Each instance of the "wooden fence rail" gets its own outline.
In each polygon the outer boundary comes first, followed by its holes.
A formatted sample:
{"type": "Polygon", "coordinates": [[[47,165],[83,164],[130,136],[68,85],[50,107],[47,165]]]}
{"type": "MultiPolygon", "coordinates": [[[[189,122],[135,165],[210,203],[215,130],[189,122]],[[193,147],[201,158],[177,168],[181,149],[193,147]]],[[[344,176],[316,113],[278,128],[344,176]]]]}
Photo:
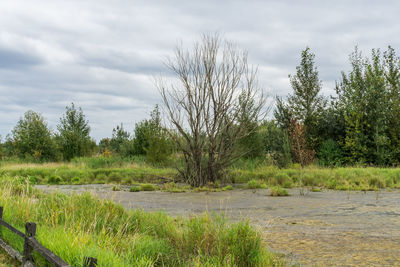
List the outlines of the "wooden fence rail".
{"type": "MultiPolygon", "coordinates": [[[[51,251],[40,244],[36,238],[36,233],[37,227],[35,223],[29,222],[25,223],[25,234],[20,231],[12,226],[10,224],[3,220],[3,207],[0,207],[0,246],[13,258],[21,262],[23,267],[35,266],[32,253],[35,251],[39,253],[42,256],[50,263],[56,267],[70,267],[70,265],[64,261],[58,256],[51,251]],[[23,256],[17,251],[7,244],[2,238],[2,225],[8,229],[12,232],[24,239],[23,256]]],[[[97,259],[89,257],[85,257],[83,264],[84,266],[93,267],[97,266],[97,259]]]]}

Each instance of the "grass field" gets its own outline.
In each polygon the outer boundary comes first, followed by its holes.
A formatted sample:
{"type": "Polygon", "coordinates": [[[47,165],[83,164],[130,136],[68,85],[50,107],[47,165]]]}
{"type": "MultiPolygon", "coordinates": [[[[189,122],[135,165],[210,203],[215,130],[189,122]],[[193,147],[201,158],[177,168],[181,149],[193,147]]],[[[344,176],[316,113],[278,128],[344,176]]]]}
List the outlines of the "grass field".
{"type": "Polygon", "coordinates": [[[21,265],[21,264],[14,260],[10,258],[6,252],[2,249],[0,247],[0,267],[16,267],[21,265]]]}
{"type": "MultiPolygon", "coordinates": [[[[56,163],[34,164],[3,162],[0,169],[0,176],[23,177],[29,179],[31,183],[44,184],[81,184],[100,183],[136,185],[140,188],[140,183],[169,183],[177,179],[177,171],[171,167],[155,167],[147,164],[141,159],[125,160],[113,158],[84,158],[76,159],[70,163],[56,163]]],[[[282,169],[264,164],[251,162],[238,164],[230,168],[224,181],[219,181],[216,187],[222,187],[227,183],[247,183],[253,180],[268,187],[279,186],[287,188],[296,187],[302,187],[321,188],[339,190],[378,190],[384,188],[400,188],[400,168],[349,167],[337,168],[323,168],[312,166],[301,168],[295,165],[290,168],[282,169]]],[[[180,192],[179,188],[173,186],[165,190],[180,192]]]]}
{"type": "MultiPolygon", "coordinates": [[[[44,194],[34,189],[27,183],[21,179],[9,178],[3,178],[0,188],[0,205],[4,206],[4,219],[22,231],[26,221],[36,222],[38,226],[37,237],[39,241],[73,266],[82,266],[84,256],[90,256],[98,259],[99,266],[283,266],[283,262],[278,258],[269,252],[262,240],[261,234],[245,221],[232,224],[228,223],[222,216],[206,214],[200,217],[182,218],[174,218],[159,212],[150,213],[139,210],[128,211],[110,201],[102,201],[87,193],[82,195],[44,194]]],[[[23,240],[4,229],[3,234],[4,239],[16,249],[22,252],[23,240]]],[[[36,260],[39,266],[47,266],[37,255],[36,260]]]]}

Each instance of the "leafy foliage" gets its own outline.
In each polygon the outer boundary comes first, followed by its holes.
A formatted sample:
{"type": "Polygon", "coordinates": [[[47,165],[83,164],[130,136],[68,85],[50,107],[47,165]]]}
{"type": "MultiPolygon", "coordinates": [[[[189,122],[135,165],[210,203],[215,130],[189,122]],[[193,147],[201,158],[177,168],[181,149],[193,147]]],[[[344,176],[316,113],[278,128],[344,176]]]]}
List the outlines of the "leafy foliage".
{"type": "Polygon", "coordinates": [[[325,141],[324,141],[321,146],[318,153],[318,161],[320,165],[324,166],[333,167],[337,167],[342,165],[343,163],[343,153],[338,144],[334,140],[330,139],[329,139],[325,141]]]}
{"type": "Polygon", "coordinates": [[[60,118],[60,123],[57,127],[59,133],[58,140],[65,160],[70,160],[75,157],[81,157],[90,154],[94,146],[93,142],[90,137],[90,128],[89,123],[86,119],[81,108],[77,109],[73,102],[71,106],[67,106],[64,116],[60,118]]]}
{"type": "Polygon", "coordinates": [[[351,55],[350,58],[352,69],[348,74],[342,73],[342,81],[338,84],[336,89],[338,94],[337,105],[338,110],[343,114],[345,126],[345,137],[342,142],[342,146],[345,153],[347,162],[352,164],[356,163],[375,164],[379,165],[398,164],[400,159],[398,156],[398,141],[399,131],[396,136],[394,132],[400,130],[399,110],[400,97],[399,82],[399,62],[400,62],[393,49],[390,46],[382,58],[381,50],[372,50],[371,59],[364,58],[357,48],[351,55]]]}
{"type": "Polygon", "coordinates": [[[300,65],[296,67],[296,75],[289,75],[291,85],[293,89],[293,94],[288,96],[288,104],[289,110],[294,119],[295,119],[304,125],[305,129],[305,136],[307,143],[312,149],[316,149],[319,145],[321,141],[319,137],[320,129],[320,121],[326,105],[326,101],[320,94],[322,83],[319,79],[318,72],[314,62],[315,55],[311,53],[308,47],[301,52],[301,60],[300,65]]]}
{"type": "Polygon", "coordinates": [[[167,161],[169,156],[172,152],[172,148],[169,140],[167,134],[161,124],[161,119],[160,110],[157,104],[150,114],[151,118],[147,120],[144,120],[136,124],[135,129],[135,134],[134,138],[133,147],[135,154],[140,155],[146,155],[147,160],[151,163],[163,163],[167,161]]]}
{"type": "Polygon", "coordinates": [[[19,156],[23,158],[28,158],[36,160],[56,160],[56,149],[54,141],[53,136],[46,123],[44,119],[40,114],[33,111],[27,111],[14,128],[12,132],[12,137],[10,141],[15,149],[15,153],[19,156]]]}

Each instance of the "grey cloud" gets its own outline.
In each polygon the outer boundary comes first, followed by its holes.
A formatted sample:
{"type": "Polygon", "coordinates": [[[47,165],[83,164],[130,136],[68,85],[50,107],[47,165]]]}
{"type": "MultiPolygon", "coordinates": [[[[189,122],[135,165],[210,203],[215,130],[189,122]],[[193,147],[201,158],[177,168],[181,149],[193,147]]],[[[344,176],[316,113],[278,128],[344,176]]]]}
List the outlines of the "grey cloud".
{"type": "Polygon", "coordinates": [[[43,60],[38,57],[37,57],[26,52],[24,53],[19,52],[8,49],[0,48],[0,69],[8,69],[23,68],[38,65],[44,62],[43,61],[43,60]]]}
{"type": "Polygon", "coordinates": [[[260,86],[270,95],[285,95],[291,91],[287,74],[293,74],[300,58],[300,51],[308,45],[316,55],[316,60],[326,95],[332,94],[335,81],[340,79],[340,72],[349,70],[348,56],[357,44],[366,56],[374,46],[384,49],[390,44],[400,50],[400,25],[397,21],[400,2],[363,0],[351,1],[333,1],[307,0],[294,1],[262,0],[187,1],[169,0],[143,1],[117,0],[57,1],[45,0],[31,1],[0,1],[0,135],[5,136],[26,110],[31,109],[42,113],[54,130],[66,106],[72,102],[82,107],[91,124],[93,136],[98,140],[102,137],[109,136],[113,127],[122,121],[130,131],[136,122],[148,116],[151,108],[161,100],[152,81],[154,75],[172,75],[162,63],[167,57],[172,55],[175,45],[181,41],[187,48],[203,33],[218,31],[225,38],[237,43],[239,47],[249,51],[249,62],[258,66],[260,86]]]}

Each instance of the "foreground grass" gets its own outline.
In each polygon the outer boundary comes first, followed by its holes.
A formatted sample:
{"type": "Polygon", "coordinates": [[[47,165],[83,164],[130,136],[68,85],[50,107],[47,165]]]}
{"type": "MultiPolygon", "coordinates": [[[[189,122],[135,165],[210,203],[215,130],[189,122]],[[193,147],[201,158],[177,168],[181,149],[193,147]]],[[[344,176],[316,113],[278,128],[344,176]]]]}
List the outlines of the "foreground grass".
{"type": "Polygon", "coordinates": [[[16,261],[12,259],[4,250],[0,248],[0,267],[16,267],[22,265],[16,261]]]}
{"type": "MultiPolygon", "coordinates": [[[[100,266],[283,266],[282,262],[267,250],[262,241],[261,234],[250,226],[248,222],[229,224],[223,217],[206,215],[198,217],[186,218],[174,218],[159,212],[153,213],[145,212],[140,210],[128,211],[110,201],[100,200],[89,194],[77,195],[66,195],[57,193],[45,194],[33,189],[29,184],[14,178],[3,178],[0,188],[0,205],[4,207],[4,219],[23,231],[25,222],[31,221],[38,224],[37,238],[43,244],[73,266],[82,266],[84,256],[96,257],[100,266]]],[[[7,231],[3,231],[4,239],[16,249],[22,252],[23,240],[7,231]]],[[[39,266],[47,265],[37,256],[36,260],[39,266]]]]}
{"type": "MultiPolygon", "coordinates": [[[[140,183],[167,183],[173,186],[156,188],[156,190],[163,190],[173,192],[182,192],[191,189],[187,187],[179,188],[171,182],[177,180],[177,172],[174,168],[160,166],[156,167],[148,165],[140,158],[130,160],[98,157],[96,158],[79,158],[70,163],[49,163],[45,164],[3,163],[0,170],[0,176],[15,176],[28,178],[32,183],[45,184],[79,184],[102,183],[134,185],[140,183]]],[[[297,187],[317,187],[338,190],[378,190],[384,188],[400,188],[400,168],[347,167],[339,168],[321,168],[313,166],[302,168],[294,166],[286,169],[281,169],[263,164],[239,164],[228,170],[226,180],[220,183],[248,183],[248,187],[252,189],[279,186],[286,188],[297,187]]],[[[222,186],[211,185],[211,187],[198,189],[198,191],[210,190],[223,190],[222,186]]],[[[140,186],[132,188],[132,191],[141,191],[140,186]]]]}

